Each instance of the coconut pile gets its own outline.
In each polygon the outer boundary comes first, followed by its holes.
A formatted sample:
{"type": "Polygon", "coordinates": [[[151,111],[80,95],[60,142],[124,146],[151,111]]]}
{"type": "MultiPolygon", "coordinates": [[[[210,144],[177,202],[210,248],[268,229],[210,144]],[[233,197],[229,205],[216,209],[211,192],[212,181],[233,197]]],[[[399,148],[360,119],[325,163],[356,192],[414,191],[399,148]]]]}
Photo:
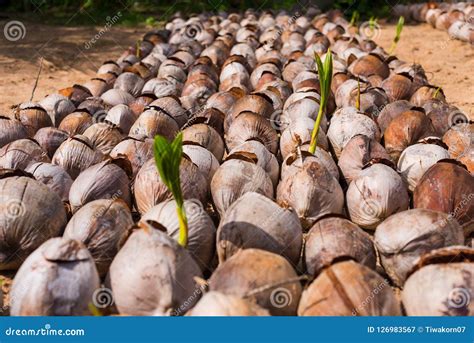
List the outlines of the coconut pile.
{"type": "Polygon", "coordinates": [[[440,2],[429,2],[426,3],[406,5],[398,4],[393,9],[393,13],[396,17],[403,16],[408,20],[419,22],[426,22],[437,29],[447,31],[451,38],[474,44],[474,3],[470,2],[458,2],[452,3],[440,2]]]}
{"type": "Polygon", "coordinates": [[[338,10],[322,13],[316,7],[300,12],[259,12],[204,14],[188,18],[177,15],[163,29],[151,31],[115,61],[105,61],[89,82],[60,90],[37,102],[24,102],[0,117],[0,270],[15,276],[5,308],[12,315],[122,315],[253,316],[286,315],[294,316],[474,315],[474,144],[474,125],[465,114],[448,102],[439,86],[429,84],[422,66],[398,59],[359,33],[338,10]],[[153,146],[156,134],[171,140],[182,132],[183,150],[179,173],[189,231],[186,249],[177,243],[180,225],[171,192],[160,177],[155,161],[153,146]],[[333,58],[333,77],[325,114],[320,123],[315,154],[307,151],[322,97],[314,53],[324,59],[329,52],[333,58]]]}

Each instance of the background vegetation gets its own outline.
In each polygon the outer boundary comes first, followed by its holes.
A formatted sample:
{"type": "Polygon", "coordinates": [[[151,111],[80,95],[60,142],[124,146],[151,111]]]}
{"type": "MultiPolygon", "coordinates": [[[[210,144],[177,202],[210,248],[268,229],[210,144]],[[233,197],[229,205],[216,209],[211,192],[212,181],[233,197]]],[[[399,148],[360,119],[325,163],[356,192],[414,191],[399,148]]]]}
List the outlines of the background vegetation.
{"type": "Polygon", "coordinates": [[[272,9],[276,10],[297,8],[310,3],[316,4],[323,9],[336,8],[343,10],[349,19],[356,9],[360,14],[362,19],[366,19],[372,16],[383,17],[389,14],[392,5],[408,1],[386,0],[338,0],[334,1],[320,0],[175,0],[117,0],[113,1],[105,0],[0,0],[0,7],[3,17],[13,13],[18,14],[33,20],[64,25],[90,24],[94,22],[98,25],[105,24],[107,16],[113,16],[118,10],[123,14],[119,24],[126,25],[134,25],[142,23],[152,24],[166,20],[177,11],[187,14],[198,13],[205,11],[228,10],[244,10],[249,8],[272,9]]]}

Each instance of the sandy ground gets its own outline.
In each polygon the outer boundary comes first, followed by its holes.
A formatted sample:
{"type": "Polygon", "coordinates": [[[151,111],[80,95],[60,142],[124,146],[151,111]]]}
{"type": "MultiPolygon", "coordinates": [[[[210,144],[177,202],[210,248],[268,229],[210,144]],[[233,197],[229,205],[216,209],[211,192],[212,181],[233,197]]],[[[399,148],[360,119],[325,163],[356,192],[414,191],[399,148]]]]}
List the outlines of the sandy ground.
{"type": "MultiPolygon", "coordinates": [[[[91,40],[103,27],[63,27],[34,24],[24,22],[26,33],[24,38],[14,42],[8,41],[2,31],[0,35],[0,93],[0,113],[8,112],[10,106],[24,101],[29,100],[39,68],[39,59],[43,57],[43,68],[35,94],[34,99],[38,100],[59,89],[70,86],[83,83],[93,76],[102,63],[107,60],[116,59],[131,45],[147,31],[145,27],[134,29],[114,26],[104,33],[100,37],[94,44],[91,40]],[[88,44],[92,46],[87,49],[88,44]]],[[[2,30],[7,21],[3,19],[0,23],[2,30]]]]}
{"type": "MultiPolygon", "coordinates": [[[[146,28],[133,29],[114,26],[102,35],[88,50],[86,46],[102,27],[54,27],[36,24],[25,23],[26,37],[15,42],[8,41],[2,34],[0,41],[0,113],[8,112],[10,106],[29,99],[36,77],[40,57],[44,58],[43,70],[34,98],[39,99],[61,88],[84,82],[92,76],[103,61],[118,58],[123,51],[145,32],[146,28]]],[[[449,102],[453,103],[474,118],[474,48],[460,41],[450,39],[446,32],[434,29],[426,23],[414,26],[405,26],[401,40],[395,52],[402,60],[421,63],[426,71],[431,83],[442,87],[449,102]]],[[[382,24],[374,40],[388,50],[394,36],[395,28],[394,24],[382,24]]],[[[4,26],[7,21],[3,20],[0,24],[4,26]]]]}
{"type": "MultiPolygon", "coordinates": [[[[401,59],[408,62],[415,62],[421,64],[425,70],[430,83],[442,87],[448,102],[457,106],[474,120],[474,47],[464,42],[450,38],[446,31],[436,30],[426,23],[416,25],[408,25],[403,28],[401,38],[394,53],[401,59]]],[[[385,49],[389,49],[395,34],[395,24],[382,24],[378,36],[374,40],[385,49]]]]}

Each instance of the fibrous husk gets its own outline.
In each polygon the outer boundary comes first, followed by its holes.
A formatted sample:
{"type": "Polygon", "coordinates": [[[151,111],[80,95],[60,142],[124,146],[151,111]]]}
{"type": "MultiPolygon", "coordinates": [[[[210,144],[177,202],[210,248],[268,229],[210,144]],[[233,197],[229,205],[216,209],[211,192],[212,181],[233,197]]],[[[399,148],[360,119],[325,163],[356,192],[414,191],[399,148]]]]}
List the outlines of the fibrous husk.
{"type": "Polygon", "coordinates": [[[462,225],[474,220],[472,215],[474,212],[474,176],[462,167],[450,161],[441,161],[431,166],[422,176],[414,190],[414,195],[413,202],[414,208],[424,208],[447,213],[457,220],[462,225]]]}
{"type": "Polygon", "coordinates": [[[278,135],[275,129],[272,125],[269,120],[262,115],[250,112],[242,112],[232,122],[227,132],[225,141],[228,149],[231,150],[246,141],[254,139],[260,141],[271,153],[276,154],[278,147],[278,135]]]}
{"type": "Polygon", "coordinates": [[[414,106],[405,100],[398,100],[388,104],[379,112],[378,116],[375,116],[376,121],[380,129],[382,134],[383,134],[390,123],[394,118],[406,111],[410,110],[414,106]]]}
{"type": "Polygon", "coordinates": [[[243,195],[232,204],[226,211],[219,225],[217,236],[217,250],[220,263],[228,259],[242,249],[254,248],[272,252],[286,257],[292,264],[296,266],[300,258],[300,254],[302,245],[302,230],[297,214],[291,209],[282,207],[270,199],[258,193],[252,192],[248,192],[243,195]]]}
{"type": "Polygon", "coordinates": [[[408,185],[409,190],[413,191],[426,171],[439,160],[450,158],[447,150],[440,146],[435,144],[427,144],[421,143],[407,147],[402,153],[398,161],[397,168],[408,185]]]}
{"type": "Polygon", "coordinates": [[[29,254],[49,238],[59,235],[66,224],[66,212],[58,195],[40,182],[28,177],[13,176],[0,179],[0,225],[2,229],[0,235],[0,270],[17,269],[29,254]]]}
{"type": "Polygon", "coordinates": [[[4,116],[0,116],[0,148],[4,146],[9,143],[19,139],[27,138],[27,133],[26,129],[23,125],[19,120],[4,116]]]}
{"type": "Polygon", "coordinates": [[[69,136],[66,132],[53,127],[46,127],[38,130],[33,138],[41,147],[48,155],[49,158],[52,158],[54,154],[57,149],[69,136]]]}
{"type": "MultiPolygon", "coordinates": [[[[78,111],[67,115],[61,122],[58,127],[58,129],[65,132],[69,135],[83,134],[85,130],[95,123],[94,119],[98,117],[92,117],[88,112],[84,111],[78,111]]],[[[105,116],[104,112],[100,112],[101,115],[105,116]]]]}
{"type": "Polygon", "coordinates": [[[401,316],[401,311],[400,304],[395,295],[388,281],[372,270],[363,265],[353,261],[346,261],[337,263],[324,270],[310,285],[303,293],[299,304],[298,311],[298,316],[401,316]]]}
{"type": "Polygon", "coordinates": [[[60,197],[63,202],[67,202],[69,198],[69,192],[73,181],[67,172],[60,166],[49,163],[42,162],[38,162],[30,165],[25,171],[33,175],[36,180],[41,182],[53,191],[60,197]]]}
{"type": "Polygon", "coordinates": [[[212,152],[199,145],[187,144],[183,146],[183,152],[199,169],[199,170],[208,180],[209,186],[213,176],[217,170],[219,166],[219,162],[212,152]]]}
{"type": "Polygon", "coordinates": [[[199,145],[203,147],[213,153],[216,158],[219,162],[221,161],[225,151],[224,142],[222,138],[216,130],[211,126],[201,123],[195,124],[185,128],[182,132],[183,132],[183,144],[187,145],[187,143],[199,145]]]}
{"type": "Polygon", "coordinates": [[[194,277],[202,277],[201,270],[186,249],[178,245],[176,241],[158,228],[151,225],[146,225],[132,233],[115,257],[110,267],[109,275],[110,283],[116,306],[121,315],[182,315],[194,305],[202,293],[202,289],[196,285],[194,277]]]}
{"type": "Polygon", "coordinates": [[[406,279],[408,273],[414,266],[418,258],[424,254],[434,249],[454,245],[462,245],[464,242],[464,236],[463,229],[456,220],[441,212],[418,208],[397,213],[391,216],[378,226],[375,232],[374,241],[379,252],[382,265],[391,279],[397,286],[402,287],[406,279]]]}
{"type": "Polygon", "coordinates": [[[271,198],[273,197],[273,185],[271,180],[267,173],[259,166],[252,162],[239,159],[230,159],[222,164],[215,173],[211,183],[211,191],[214,204],[220,215],[223,215],[226,210],[240,197],[247,192],[256,192],[271,198]]]}
{"type": "Polygon", "coordinates": [[[338,165],[345,179],[349,183],[358,177],[366,164],[373,160],[390,160],[390,157],[383,146],[375,140],[363,135],[356,135],[348,142],[342,151],[338,161],[338,165]]]}
{"type": "MultiPolygon", "coordinates": [[[[315,125],[315,122],[312,118],[302,117],[291,121],[287,127],[285,128],[280,137],[280,151],[284,160],[289,155],[297,150],[298,147],[304,144],[310,143],[313,129],[315,125]]],[[[317,146],[327,151],[329,148],[328,139],[324,131],[320,128],[316,142],[317,146]]]]}
{"type": "Polygon", "coordinates": [[[126,105],[120,104],[113,107],[108,111],[106,117],[105,115],[104,121],[112,124],[119,128],[122,133],[127,134],[130,130],[131,127],[137,118],[130,108],[126,105]]]}
{"type": "Polygon", "coordinates": [[[100,162],[104,157],[100,151],[94,149],[91,143],[87,137],[80,135],[76,135],[69,138],[60,145],[53,156],[52,163],[60,166],[74,179],[84,170],[93,165],[100,162]]]}
{"type": "Polygon", "coordinates": [[[10,296],[11,300],[10,313],[15,316],[72,316],[91,315],[89,304],[95,302],[94,295],[100,284],[99,277],[91,255],[83,244],[74,240],[63,238],[52,238],[43,244],[29,256],[19,270],[14,279],[10,296]]]}
{"type": "Polygon", "coordinates": [[[302,287],[296,273],[289,262],[284,258],[276,254],[261,250],[255,249],[245,249],[240,251],[220,265],[212,275],[209,281],[209,286],[211,291],[217,291],[229,295],[233,295],[241,297],[257,303],[261,307],[268,310],[273,315],[295,315],[298,303],[301,295],[302,287]]]}
{"type": "Polygon", "coordinates": [[[275,188],[278,184],[280,168],[277,158],[261,143],[255,140],[251,140],[245,142],[231,150],[228,154],[227,159],[236,158],[249,158],[253,160],[256,159],[255,163],[264,169],[270,177],[275,188]]]}
{"type": "Polygon", "coordinates": [[[456,158],[466,150],[466,149],[474,144],[474,124],[462,124],[456,125],[452,127],[445,133],[443,137],[443,141],[448,147],[448,151],[451,158],[456,158]]]}
{"type": "Polygon", "coordinates": [[[31,102],[27,102],[19,105],[15,112],[15,117],[22,123],[26,130],[29,137],[33,137],[37,131],[41,128],[53,126],[51,119],[45,109],[40,106],[39,104],[31,102]]]}
{"type": "Polygon", "coordinates": [[[371,237],[364,231],[355,224],[344,218],[336,216],[330,216],[321,219],[314,224],[309,231],[305,239],[304,258],[305,267],[308,274],[313,275],[317,275],[325,268],[335,263],[344,259],[351,259],[374,270],[376,265],[377,258],[375,249],[371,237]]]}
{"type": "Polygon", "coordinates": [[[76,108],[72,101],[67,97],[60,94],[55,93],[47,96],[40,101],[39,105],[46,110],[51,119],[54,126],[58,127],[62,120],[69,114],[73,112],[76,108]]]}
{"type": "Polygon", "coordinates": [[[362,134],[377,141],[380,141],[380,132],[378,126],[371,118],[351,107],[346,107],[335,112],[331,120],[327,135],[328,138],[335,152],[337,157],[339,157],[342,151],[351,138],[357,135],[362,134]]]}
{"type": "MultiPolygon", "coordinates": [[[[212,220],[203,207],[200,201],[196,199],[189,199],[184,201],[184,207],[187,219],[188,229],[188,239],[186,247],[195,261],[203,271],[207,270],[210,266],[210,262],[214,256],[215,251],[216,229],[212,220]]],[[[176,211],[177,206],[175,200],[168,200],[156,205],[149,210],[142,216],[141,221],[146,223],[149,219],[160,224],[165,228],[168,235],[176,240],[178,239],[180,228],[179,220],[176,211]]]]}
{"type": "Polygon", "coordinates": [[[458,156],[457,161],[461,162],[467,168],[470,173],[474,176],[474,145],[471,145],[470,147],[465,150],[462,154],[458,156]]]}
{"type": "Polygon", "coordinates": [[[390,71],[388,66],[386,62],[381,59],[378,55],[374,54],[369,54],[359,58],[350,65],[348,69],[352,74],[356,76],[367,77],[374,74],[379,75],[384,79],[388,77],[390,71]]]}
{"type": "Polygon", "coordinates": [[[411,78],[406,74],[393,74],[382,82],[381,86],[387,94],[389,101],[392,102],[399,100],[407,100],[411,98],[412,92],[412,82],[411,78]]]}
{"type": "Polygon", "coordinates": [[[227,316],[270,316],[269,311],[252,302],[237,296],[229,295],[214,291],[211,292],[205,293],[199,301],[187,314],[191,316],[220,316],[218,317],[227,316]]]}
{"type": "Polygon", "coordinates": [[[94,124],[87,129],[85,131],[83,135],[89,139],[93,147],[97,150],[101,152],[105,155],[109,154],[112,149],[123,139],[122,134],[119,129],[119,128],[112,124],[106,122],[94,124]]]}
{"type": "Polygon", "coordinates": [[[304,163],[301,169],[286,176],[279,184],[277,190],[277,200],[280,204],[284,204],[290,206],[296,211],[304,229],[309,229],[319,217],[328,214],[338,214],[342,213],[344,202],[344,194],[338,182],[324,166],[315,160],[308,163],[304,163]]]}
{"type": "Polygon", "coordinates": [[[410,110],[404,112],[393,119],[385,130],[384,135],[385,148],[394,161],[398,161],[401,154],[407,147],[426,137],[433,136],[434,129],[430,120],[423,112],[415,110],[410,110]]]}
{"type": "Polygon", "coordinates": [[[376,163],[361,171],[358,177],[351,182],[347,191],[346,196],[347,206],[351,220],[358,225],[365,229],[373,229],[384,220],[395,213],[405,210],[409,207],[409,199],[407,187],[398,173],[388,166],[380,163],[376,163]]]}
{"type": "Polygon", "coordinates": [[[105,276],[113,259],[127,238],[134,224],[129,207],[125,202],[119,199],[102,199],[89,202],[76,212],[69,221],[63,235],[64,238],[73,239],[82,242],[91,254],[97,268],[98,272],[101,277],[105,276]]]}
{"type": "Polygon", "coordinates": [[[474,316],[474,304],[471,297],[474,292],[474,280],[471,276],[474,272],[474,249],[463,246],[454,246],[452,247],[437,249],[421,258],[419,263],[419,269],[414,272],[407,280],[401,296],[406,313],[411,316],[474,316]]]}
{"type": "Polygon", "coordinates": [[[127,205],[131,208],[131,198],[130,185],[131,167],[127,160],[118,158],[120,159],[109,159],[94,165],[84,170],[75,180],[71,187],[69,195],[69,201],[73,212],[76,212],[80,208],[89,202],[100,199],[123,199],[127,205]]]}
{"type": "Polygon", "coordinates": [[[50,162],[48,155],[34,139],[19,139],[6,145],[0,149],[0,168],[9,169],[19,169],[23,170],[33,163],[38,162],[50,162]]]}
{"type": "MultiPolygon", "coordinates": [[[[146,162],[139,171],[136,176],[133,188],[134,200],[137,209],[142,215],[154,206],[166,200],[171,200],[172,194],[162,181],[157,170],[154,157],[146,162]]],[[[180,181],[184,199],[199,199],[201,203],[206,204],[208,199],[208,183],[204,175],[202,175],[197,166],[184,157],[180,165],[180,181]]]]}

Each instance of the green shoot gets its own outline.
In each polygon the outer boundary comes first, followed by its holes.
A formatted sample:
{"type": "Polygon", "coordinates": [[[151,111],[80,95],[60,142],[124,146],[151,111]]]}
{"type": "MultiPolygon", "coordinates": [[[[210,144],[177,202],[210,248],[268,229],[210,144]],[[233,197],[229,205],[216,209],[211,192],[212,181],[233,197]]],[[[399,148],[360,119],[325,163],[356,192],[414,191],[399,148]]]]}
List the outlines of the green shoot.
{"type": "Polygon", "coordinates": [[[432,97],[432,99],[436,99],[441,89],[441,87],[437,87],[436,91],[435,92],[432,97]]]}
{"type": "Polygon", "coordinates": [[[136,57],[139,58],[140,58],[140,54],[141,40],[137,40],[136,43],[136,57]]]}
{"type": "Polygon", "coordinates": [[[310,154],[314,154],[316,150],[317,138],[322,117],[325,113],[327,103],[331,88],[333,66],[332,59],[332,54],[330,49],[328,49],[325,60],[323,64],[318,54],[314,52],[314,56],[318,71],[321,93],[321,97],[319,109],[316,121],[312,132],[309,150],[310,154]]]}
{"type": "Polygon", "coordinates": [[[102,316],[102,314],[100,310],[92,303],[89,303],[88,306],[88,308],[90,312],[93,316],[102,316]]]}
{"type": "Polygon", "coordinates": [[[371,16],[369,20],[369,27],[372,31],[376,28],[375,27],[377,24],[378,19],[376,17],[372,16],[371,16]]]}
{"type": "Polygon", "coordinates": [[[358,11],[356,9],[352,14],[351,20],[350,22],[350,26],[355,26],[359,20],[359,18],[360,16],[358,11]]]}
{"type": "Polygon", "coordinates": [[[391,46],[389,53],[391,55],[395,49],[400,39],[404,24],[404,17],[402,16],[400,16],[397,25],[396,30],[396,34],[391,46]]]}
{"type": "Polygon", "coordinates": [[[358,75],[357,84],[357,89],[358,93],[357,91],[356,106],[357,110],[361,111],[360,110],[360,93],[361,95],[360,86],[360,78],[358,75]]]}
{"type": "Polygon", "coordinates": [[[178,242],[181,246],[186,247],[188,238],[188,228],[187,219],[184,207],[184,201],[181,188],[179,173],[179,168],[182,156],[182,133],[179,133],[174,140],[170,143],[163,137],[159,135],[155,136],[154,145],[154,152],[155,162],[161,179],[171,192],[177,204],[177,212],[179,223],[179,235],[178,242]]]}

